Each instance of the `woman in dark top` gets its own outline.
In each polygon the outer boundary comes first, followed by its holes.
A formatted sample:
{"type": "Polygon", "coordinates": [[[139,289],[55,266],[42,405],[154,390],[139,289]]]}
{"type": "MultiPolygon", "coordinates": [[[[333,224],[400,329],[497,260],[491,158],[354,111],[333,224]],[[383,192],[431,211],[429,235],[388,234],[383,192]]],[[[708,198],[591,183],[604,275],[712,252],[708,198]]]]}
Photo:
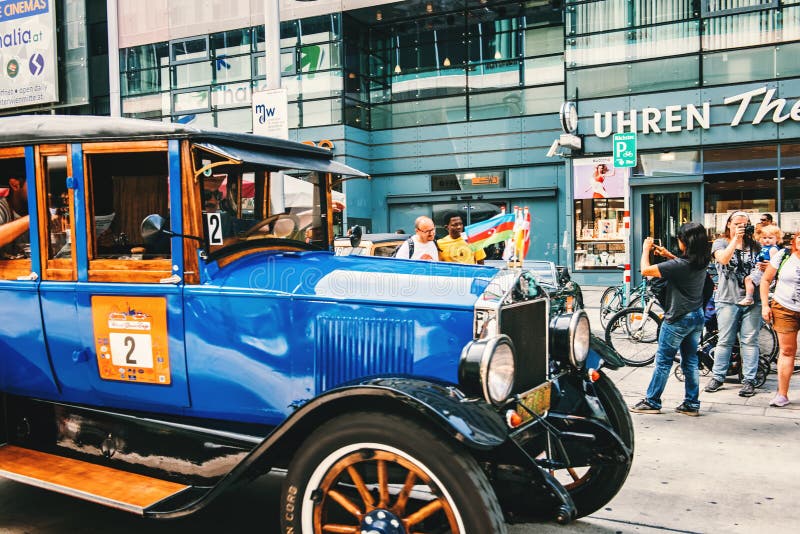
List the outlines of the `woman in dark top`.
{"type": "Polygon", "coordinates": [[[689,222],[680,227],[677,234],[678,243],[682,256],[678,258],[662,247],[653,247],[653,238],[647,238],[644,242],[641,261],[641,275],[667,279],[666,310],[659,334],[654,370],[645,398],[630,409],[637,413],[659,413],[661,408],[661,397],[671,370],[675,355],[680,348],[681,364],[685,377],[685,399],[674,411],[691,416],[699,416],[699,365],[697,351],[704,323],[703,302],[703,289],[706,277],[706,269],[710,260],[710,248],[705,228],[699,223],[689,222]],[[655,265],[650,265],[649,256],[652,249],[656,254],[666,257],[668,261],[655,265]]]}

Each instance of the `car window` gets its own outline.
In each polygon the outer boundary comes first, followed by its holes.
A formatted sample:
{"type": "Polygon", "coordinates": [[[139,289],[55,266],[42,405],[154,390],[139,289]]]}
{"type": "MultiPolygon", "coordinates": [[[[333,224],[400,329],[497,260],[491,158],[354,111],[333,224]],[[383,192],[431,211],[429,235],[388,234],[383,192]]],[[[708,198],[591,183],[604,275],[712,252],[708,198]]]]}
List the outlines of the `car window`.
{"type": "Polygon", "coordinates": [[[22,148],[0,149],[0,235],[3,241],[0,245],[0,278],[13,280],[20,276],[26,276],[31,272],[30,249],[30,233],[23,221],[16,222],[28,215],[27,179],[25,169],[24,153],[22,148]]]}
{"type": "Polygon", "coordinates": [[[393,243],[386,245],[375,245],[373,255],[383,257],[391,257],[395,251],[402,242],[393,243]]]}
{"type": "Polygon", "coordinates": [[[212,253],[223,253],[227,247],[250,241],[269,239],[278,239],[327,247],[328,237],[323,215],[326,209],[322,177],[315,172],[298,172],[272,173],[267,169],[247,162],[237,163],[228,162],[223,158],[198,147],[195,151],[195,170],[200,173],[196,186],[201,199],[202,227],[212,253]]]}
{"type": "Polygon", "coordinates": [[[169,190],[167,154],[166,150],[135,150],[135,144],[130,144],[130,152],[123,147],[119,151],[92,153],[90,148],[85,158],[85,172],[87,184],[87,221],[91,221],[87,230],[89,244],[90,280],[103,281],[157,281],[171,273],[171,241],[166,235],[150,243],[144,243],[141,234],[141,223],[149,214],[159,214],[169,220],[169,190]]]}

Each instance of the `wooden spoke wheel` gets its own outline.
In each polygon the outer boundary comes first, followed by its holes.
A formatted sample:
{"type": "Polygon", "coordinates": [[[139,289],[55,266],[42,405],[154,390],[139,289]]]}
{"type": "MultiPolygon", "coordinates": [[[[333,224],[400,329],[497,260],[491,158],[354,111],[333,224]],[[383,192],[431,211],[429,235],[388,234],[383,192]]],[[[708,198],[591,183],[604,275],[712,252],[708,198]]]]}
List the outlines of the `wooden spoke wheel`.
{"type": "Polygon", "coordinates": [[[283,531],[307,534],[359,534],[366,532],[377,534],[437,534],[506,533],[506,527],[494,491],[474,458],[453,442],[404,417],[372,412],[351,412],[328,421],[308,437],[293,458],[283,485],[281,519],[283,531]]]}
{"type": "Polygon", "coordinates": [[[393,452],[371,449],[361,449],[338,460],[327,473],[317,491],[313,517],[314,532],[352,533],[357,534],[365,530],[376,530],[394,533],[417,532],[459,532],[459,526],[449,498],[420,466],[393,452]]]}
{"type": "MultiPolygon", "coordinates": [[[[579,517],[584,517],[601,508],[613,498],[626,480],[632,461],[632,455],[628,462],[621,464],[614,464],[574,466],[549,471],[569,492],[576,506],[579,517]]],[[[601,378],[593,384],[598,400],[606,412],[611,426],[619,436],[624,444],[633,452],[634,446],[634,435],[632,422],[625,402],[615,385],[606,375],[602,374],[601,378]]],[[[546,451],[537,457],[537,461],[552,456],[546,451]]]]}

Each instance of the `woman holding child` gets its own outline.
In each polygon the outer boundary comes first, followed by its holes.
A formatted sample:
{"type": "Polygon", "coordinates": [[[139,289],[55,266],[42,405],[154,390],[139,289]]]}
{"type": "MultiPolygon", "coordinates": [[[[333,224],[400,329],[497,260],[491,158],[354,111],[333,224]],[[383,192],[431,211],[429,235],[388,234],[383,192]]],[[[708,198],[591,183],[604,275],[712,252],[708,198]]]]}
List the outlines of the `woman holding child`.
{"type": "Polygon", "coordinates": [[[795,356],[797,351],[797,335],[800,330],[800,231],[793,236],[790,249],[785,249],[773,255],[761,281],[760,288],[760,296],[762,303],[762,316],[765,321],[772,322],[774,329],[778,336],[780,354],[778,362],[778,391],[770,403],[771,406],[782,407],[789,404],[788,393],[789,383],[793,372],[795,356]],[[768,300],[769,287],[772,281],[777,278],[771,306],[768,300]]]}

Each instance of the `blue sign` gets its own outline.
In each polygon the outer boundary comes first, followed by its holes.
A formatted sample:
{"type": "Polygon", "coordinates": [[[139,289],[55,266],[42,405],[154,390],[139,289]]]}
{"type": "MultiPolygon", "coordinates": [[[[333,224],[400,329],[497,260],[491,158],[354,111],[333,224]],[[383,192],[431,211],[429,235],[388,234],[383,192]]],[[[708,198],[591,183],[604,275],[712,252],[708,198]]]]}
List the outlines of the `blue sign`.
{"type": "Polygon", "coordinates": [[[0,0],[0,22],[2,22],[47,13],[49,9],[49,0],[0,0]]]}
{"type": "Polygon", "coordinates": [[[627,168],[636,166],[637,156],[637,152],[636,133],[632,132],[630,133],[622,133],[614,134],[613,139],[613,163],[615,168],[627,168]]]}
{"type": "Polygon", "coordinates": [[[34,76],[39,75],[43,72],[44,68],[45,61],[43,56],[39,53],[34,53],[31,57],[29,61],[29,65],[30,71],[34,76]]]}

